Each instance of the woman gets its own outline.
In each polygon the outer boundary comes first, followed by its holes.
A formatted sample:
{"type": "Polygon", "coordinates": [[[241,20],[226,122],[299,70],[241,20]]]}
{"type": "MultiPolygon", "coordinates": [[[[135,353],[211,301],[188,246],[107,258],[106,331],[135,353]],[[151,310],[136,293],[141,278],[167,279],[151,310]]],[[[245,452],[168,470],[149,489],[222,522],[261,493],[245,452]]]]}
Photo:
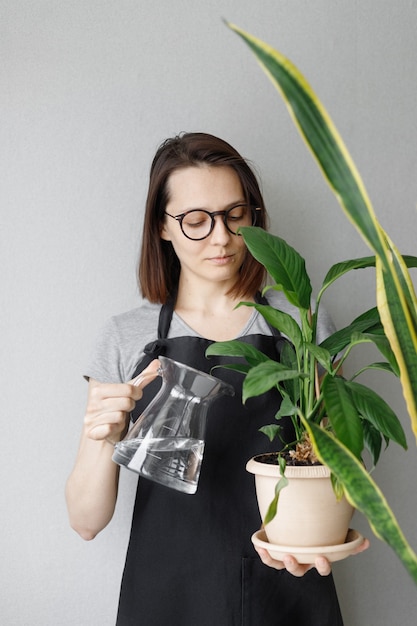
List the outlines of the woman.
{"type": "MultiPolygon", "coordinates": [[[[257,180],[248,164],[227,142],[208,134],[190,133],[165,141],[158,150],[151,167],[138,278],[145,301],[141,307],[111,319],[98,342],[87,375],[89,382],[88,404],[77,461],[67,484],[67,500],[71,525],[85,539],[92,539],[111,520],[116,502],[119,468],[111,459],[113,450],[107,441],[119,441],[127,431],[129,413],[138,414],[154,394],[153,384],[137,386],[128,383],[141,371],[155,372],[159,353],[208,372],[214,364],[205,358],[205,351],[210,342],[240,337],[277,359],[281,338],[252,307],[235,308],[240,300],[256,301],[265,278],[263,269],[248,252],[236,229],[243,225],[266,226],[267,216],[257,180]]],[[[257,556],[249,537],[260,525],[252,478],[245,470],[246,459],[269,448],[267,438],[257,431],[275,413],[278,400],[272,392],[241,406],[241,376],[220,368],[216,374],[235,385],[235,397],[217,399],[208,420],[205,451],[197,494],[186,495],[143,479],[139,479],[130,540],[121,589],[117,624],[204,626],[273,626],[290,623],[309,626],[338,626],[342,621],[328,561],[321,557],[313,568],[299,564],[290,554],[283,562],[273,561],[264,550],[257,556]]],[[[267,300],[296,315],[276,291],[267,300]]],[[[334,329],[324,313],[319,325],[323,337],[334,329]]]]}

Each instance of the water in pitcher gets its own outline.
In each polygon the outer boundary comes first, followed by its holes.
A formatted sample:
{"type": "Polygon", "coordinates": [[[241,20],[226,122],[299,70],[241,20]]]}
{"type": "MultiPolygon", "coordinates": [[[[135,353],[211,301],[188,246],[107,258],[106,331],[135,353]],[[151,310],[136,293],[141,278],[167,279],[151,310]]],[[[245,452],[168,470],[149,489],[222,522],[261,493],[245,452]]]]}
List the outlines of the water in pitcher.
{"type": "Polygon", "coordinates": [[[190,494],[196,493],[204,447],[204,440],[184,437],[146,438],[125,440],[117,444],[114,460],[134,471],[154,481],[183,492],[190,494]]]}
{"type": "MultiPolygon", "coordinates": [[[[206,373],[159,355],[160,366],[156,374],[162,377],[162,384],[158,393],[143,411],[123,440],[114,445],[113,461],[153,481],[188,494],[196,493],[203,455],[206,421],[209,407],[213,401],[223,395],[234,396],[234,388],[229,384],[206,373]]],[[[134,384],[140,384],[144,379],[140,374],[135,380],[134,384]]]]}

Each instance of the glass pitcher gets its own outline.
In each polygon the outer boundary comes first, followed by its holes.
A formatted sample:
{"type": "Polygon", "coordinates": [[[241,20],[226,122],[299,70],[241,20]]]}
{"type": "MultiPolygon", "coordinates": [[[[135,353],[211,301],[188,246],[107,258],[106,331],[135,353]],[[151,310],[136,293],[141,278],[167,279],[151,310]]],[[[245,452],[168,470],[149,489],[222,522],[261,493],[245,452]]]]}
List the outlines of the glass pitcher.
{"type": "MultiPolygon", "coordinates": [[[[222,395],[234,395],[234,390],[232,386],[212,376],[163,356],[159,356],[160,367],[156,373],[162,377],[162,386],[158,393],[141,415],[123,440],[117,443],[112,457],[115,462],[151,480],[182,492],[193,494],[197,489],[203,455],[207,412],[211,402],[222,395]]],[[[134,383],[139,384],[143,378],[139,375],[134,383]]]]}

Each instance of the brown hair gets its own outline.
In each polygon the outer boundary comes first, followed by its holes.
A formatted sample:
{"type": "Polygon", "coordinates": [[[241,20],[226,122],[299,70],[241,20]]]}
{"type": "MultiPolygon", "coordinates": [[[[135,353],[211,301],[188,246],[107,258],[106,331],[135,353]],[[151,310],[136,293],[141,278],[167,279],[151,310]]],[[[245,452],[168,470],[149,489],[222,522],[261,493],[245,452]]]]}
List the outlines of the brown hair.
{"type": "MultiPolygon", "coordinates": [[[[168,180],[171,174],[180,168],[197,167],[205,164],[218,167],[223,166],[231,167],[238,175],[247,203],[259,208],[256,225],[265,228],[267,217],[263,199],[256,176],[248,164],[232,146],[220,138],[204,133],[185,133],[164,141],[158,149],[151,165],[149,186],[144,220],[142,244],[138,270],[139,285],[143,296],[151,302],[164,304],[169,297],[174,297],[179,282],[180,265],[171,243],[162,239],[160,235],[161,224],[165,218],[164,212],[169,200],[168,180]]],[[[240,271],[239,278],[230,293],[238,298],[257,293],[262,285],[265,275],[264,269],[248,252],[240,271]]]]}

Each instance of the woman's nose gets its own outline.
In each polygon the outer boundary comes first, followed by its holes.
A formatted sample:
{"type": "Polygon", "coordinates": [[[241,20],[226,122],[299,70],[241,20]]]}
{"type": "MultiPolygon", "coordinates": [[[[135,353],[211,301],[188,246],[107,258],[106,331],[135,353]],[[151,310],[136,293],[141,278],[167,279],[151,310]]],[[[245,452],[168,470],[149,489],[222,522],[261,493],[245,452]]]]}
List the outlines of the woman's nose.
{"type": "Polygon", "coordinates": [[[214,226],[212,231],[210,237],[212,241],[219,242],[228,241],[231,235],[230,231],[228,230],[224,221],[224,217],[220,215],[214,216],[214,226]]]}

